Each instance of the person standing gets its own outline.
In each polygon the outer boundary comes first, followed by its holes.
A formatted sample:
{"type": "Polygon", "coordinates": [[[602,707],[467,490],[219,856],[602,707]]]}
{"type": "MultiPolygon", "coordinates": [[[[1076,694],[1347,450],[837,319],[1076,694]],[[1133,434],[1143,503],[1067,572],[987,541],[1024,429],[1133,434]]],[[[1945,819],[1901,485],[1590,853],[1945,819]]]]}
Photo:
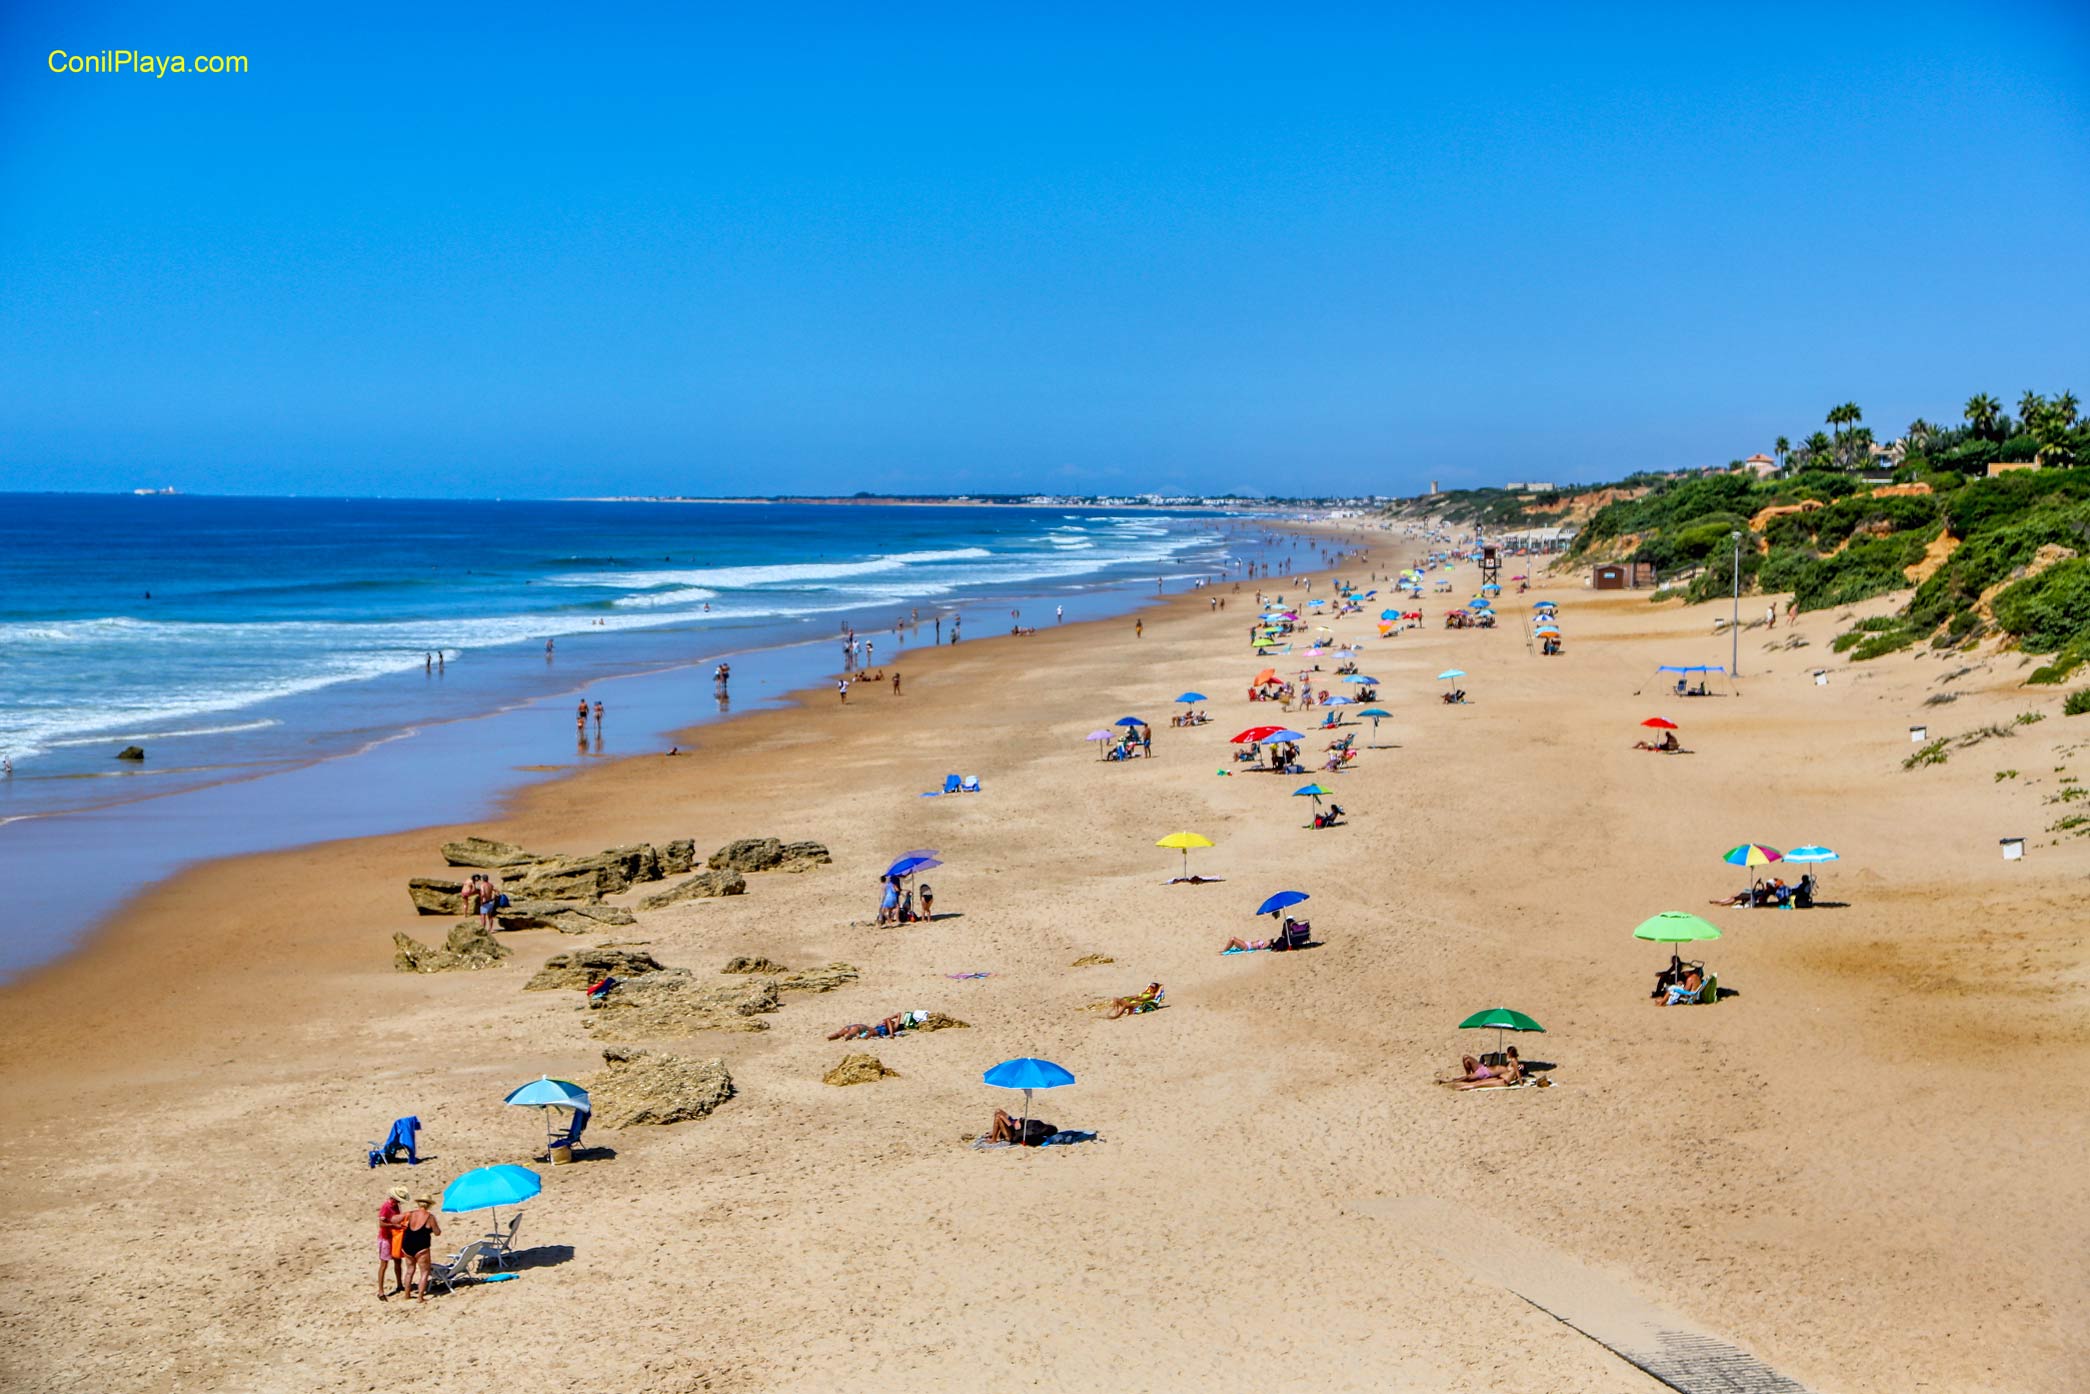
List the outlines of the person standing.
{"type": "Polygon", "coordinates": [[[837,692],[840,703],[845,705],[849,688],[849,682],[847,678],[837,679],[837,692]]]}
{"type": "Polygon", "coordinates": [[[396,1187],[390,1191],[378,1209],[378,1258],[377,1287],[378,1301],[388,1300],[384,1284],[386,1263],[391,1263],[394,1279],[394,1292],[404,1292],[406,1285],[401,1247],[402,1233],[400,1218],[404,1207],[411,1201],[410,1193],[405,1187],[396,1187]]]}
{"type": "Polygon", "coordinates": [[[891,679],[893,696],[898,697],[901,693],[902,680],[900,672],[895,669],[891,679]]]}
{"type": "Polygon", "coordinates": [[[432,1211],[433,1196],[422,1196],[415,1199],[414,1208],[401,1217],[401,1254],[413,1292],[409,1294],[422,1302],[426,1301],[432,1261],[431,1251],[434,1238],[442,1233],[440,1225],[432,1211]]]}
{"type": "Polygon", "coordinates": [[[600,737],[604,716],[604,707],[602,701],[598,700],[593,703],[592,717],[596,734],[600,737]]]}
{"type": "Polygon", "coordinates": [[[1064,612],[1063,605],[1055,605],[1055,624],[1063,622],[1064,612]]]}
{"type": "Polygon", "coordinates": [[[934,641],[937,645],[941,645],[941,621],[940,616],[935,616],[933,620],[934,641]]]}
{"type": "Polygon", "coordinates": [[[1143,619],[1136,619],[1135,624],[1135,632],[1136,638],[1143,638],[1143,619]]]}

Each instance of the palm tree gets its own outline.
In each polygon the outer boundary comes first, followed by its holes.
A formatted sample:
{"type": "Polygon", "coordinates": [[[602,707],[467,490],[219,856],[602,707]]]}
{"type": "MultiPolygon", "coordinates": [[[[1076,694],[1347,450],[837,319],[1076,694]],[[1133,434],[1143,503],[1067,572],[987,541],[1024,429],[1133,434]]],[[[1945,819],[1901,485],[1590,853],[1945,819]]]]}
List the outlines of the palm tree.
{"type": "Polygon", "coordinates": [[[1977,435],[1988,436],[1993,430],[2001,410],[2000,403],[1993,397],[1983,392],[1969,398],[1964,408],[1964,418],[1977,435]]]}
{"type": "Polygon", "coordinates": [[[1809,458],[1810,464],[1818,464],[1826,457],[1832,448],[1832,443],[1829,437],[1817,429],[1802,445],[1809,458]]]}
{"type": "Polygon", "coordinates": [[[1840,438],[1841,434],[1841,429],[1846,419],[1844,405],[1832,406],[1825,418],[1825,423],[1834,428],[1835,435],[1840,438]]]}
{"type": "Polygon", "coordinates": [[[1782,469],[1790,452],[1790,443],[1787,437],[1779,435],[1774,442],[1774,452],[1782,469]]]}
{"type": "Polygon", "coordinates": [[[2051,404],[2053,413],[2062,425],[2072,427],[2076,422],[2079,406],[2076,396],[2071,392],[2062,392],[2051,404]]]}
{"type": "Polygon", "coordinates": [[[2022,394],[2018,406],[2019,415],[2029,430],[2040,419],[2046,406],[2045,399],[2035,392],[2028,390],[2022,394]]]}
{"type": "Polygon", "coordinates": [[[1908,425],[1904,438],[1912,444],[1917,444],[1927,440],[1935,434],[1935,428],[1923,418],[1917,418],[1908,425]]]}

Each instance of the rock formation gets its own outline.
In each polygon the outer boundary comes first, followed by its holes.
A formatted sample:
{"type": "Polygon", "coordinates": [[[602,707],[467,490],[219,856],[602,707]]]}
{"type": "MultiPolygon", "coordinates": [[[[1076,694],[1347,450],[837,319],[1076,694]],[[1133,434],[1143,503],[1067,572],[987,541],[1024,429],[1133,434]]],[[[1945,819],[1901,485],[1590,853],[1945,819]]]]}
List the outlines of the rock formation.
{"type": "Polygon", "coordinates": [[[771,978],[746,978],[722,985],[700,985],[687,969],[664,969],[620,983],[597,1008],[584,1014],[584,1025],[606,1040],[669,1039],[711,1030],[766,1031],[767,1024],[757,1018],[779,1009],[778,983],[771,978]]]}
{"type": "Polygon", "coordinates": [[[855,1053],[846,1056],[823,1076],[823,1082],[829,1085],[846,1086],[876,1081],[888,1077],[895,1077],[900,1073],[887,1067],[875,1056],[865,1053],[855,1053]]]}
{"type": "Polygon", "coordinates": [[[703,1118],[734,1095],[734,1086],[722,1059],[699,1060],[640,1049],[612,1047],[603,1050],[605,1069],[584,1082],[594,1104],[593,1119],[597,1125],[619,1129],[642,1124],[662,1125],[703,1118]]]}
{"type": "Polygon", "coordinates": [[[530,865],[540,860],[539,856],[511,843],[472,836],[457,842],[443,844],[441,851],[447,865],[477,869],[500,869],[530,865]]]}
{"type": "Polygon", "coordinates": [[[754,957],[736,956],[728,961],[720,971],[724,974],[753,974],[780,975],[790,972],[785,966],[764,957],[754,957]]]}
{"type": "Polygon", "coordinates": [[[397,971],[423,973],[478,969],[495,966],[512,953],[474,919],[453,925],[444,946],[439,948],[424,944],[400,932],[393,935],[395,949],[394,966],[397,971]]]}
{"type": "Polygon", "coordinates": [[[461,882],[422,877],[409,879],[408,888],[410,897],[419,914],[457,916],[465,913],[461,882]]]}
{"type": "Polygon", "coordinates": [[[497,921],[503,930],[552,929],[569,934],[584,934],[607,928],[627,927],[636,924],[636,916],[629,910],[602,903],[516,900],[511,897],[511,905],[497,912],[497,921]]]}
{"type": "Polygon", "coordinates": [[[672,887],[647,895],[640,901],[639,909],[654,910],[692,898],[709,898],[745,894],[747,881],[737,870],[716,869],[696,873],[672,887]]]}
{"type": "Polygon", "coordinates": [[[808,841],[785,843],[776,838],[754,838],[737,840],[718,849],[707,861],[709,868],[754,873],[779,869],[792,872],[803,871],[815,865],[831,863],[832,859],[828,849],[820,843],[808,841]]]}
{"type": "Polygon", "coordinates": [[[143,761],[145,757],[144,749],[140,746],[132,745],[126,747],[117,754],[115,758],[120,760],[135,761],[143,761]]]}
{"type": "Polygon", "coordinates": [[[525,991],[583,990],[607,975],[623,980],[662,971],[663,967],[649,952],[635,948],[605,945],[600,947],[580,949],[552,956],[525,985],[525,991]]]}

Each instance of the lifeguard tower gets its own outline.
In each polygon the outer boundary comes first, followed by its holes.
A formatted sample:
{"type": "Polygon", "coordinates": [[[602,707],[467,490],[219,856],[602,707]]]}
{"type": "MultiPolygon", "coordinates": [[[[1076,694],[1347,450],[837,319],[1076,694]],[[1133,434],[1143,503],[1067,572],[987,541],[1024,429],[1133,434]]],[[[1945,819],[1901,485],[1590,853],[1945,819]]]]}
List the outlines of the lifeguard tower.
{"type": "Polygon", "coordinates": [[[1498,583],[1501,564],[1499,552],[1495,545],[1483,544],[1479,565],[1482,584],[1498,583]]]}

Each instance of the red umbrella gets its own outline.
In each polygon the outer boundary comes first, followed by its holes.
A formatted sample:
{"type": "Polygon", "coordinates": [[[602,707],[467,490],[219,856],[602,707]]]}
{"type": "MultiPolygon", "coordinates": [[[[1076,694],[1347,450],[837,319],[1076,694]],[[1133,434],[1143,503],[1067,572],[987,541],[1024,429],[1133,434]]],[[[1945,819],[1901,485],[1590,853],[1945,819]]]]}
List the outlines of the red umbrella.
{"type": "Polygon", "coordinates": [[[1666,730],[1678,730],[1676,723],[1658,716],[1646,719],[1641,724],[1645,727],[1666,730]]]}
{"type": "Polygon", "coordinates": [[[1261,725],[1248,728],[1231,739],[1231,743],[1260,742],[1277,732],[1288,728],[1280,725],[1261,725]]]}
{"type": "Polygon", "coordinates": [[[1251,682],[1251,686],[1259,686],[1278,680],[1274,668],[1265,668],[1251,682]]]}

